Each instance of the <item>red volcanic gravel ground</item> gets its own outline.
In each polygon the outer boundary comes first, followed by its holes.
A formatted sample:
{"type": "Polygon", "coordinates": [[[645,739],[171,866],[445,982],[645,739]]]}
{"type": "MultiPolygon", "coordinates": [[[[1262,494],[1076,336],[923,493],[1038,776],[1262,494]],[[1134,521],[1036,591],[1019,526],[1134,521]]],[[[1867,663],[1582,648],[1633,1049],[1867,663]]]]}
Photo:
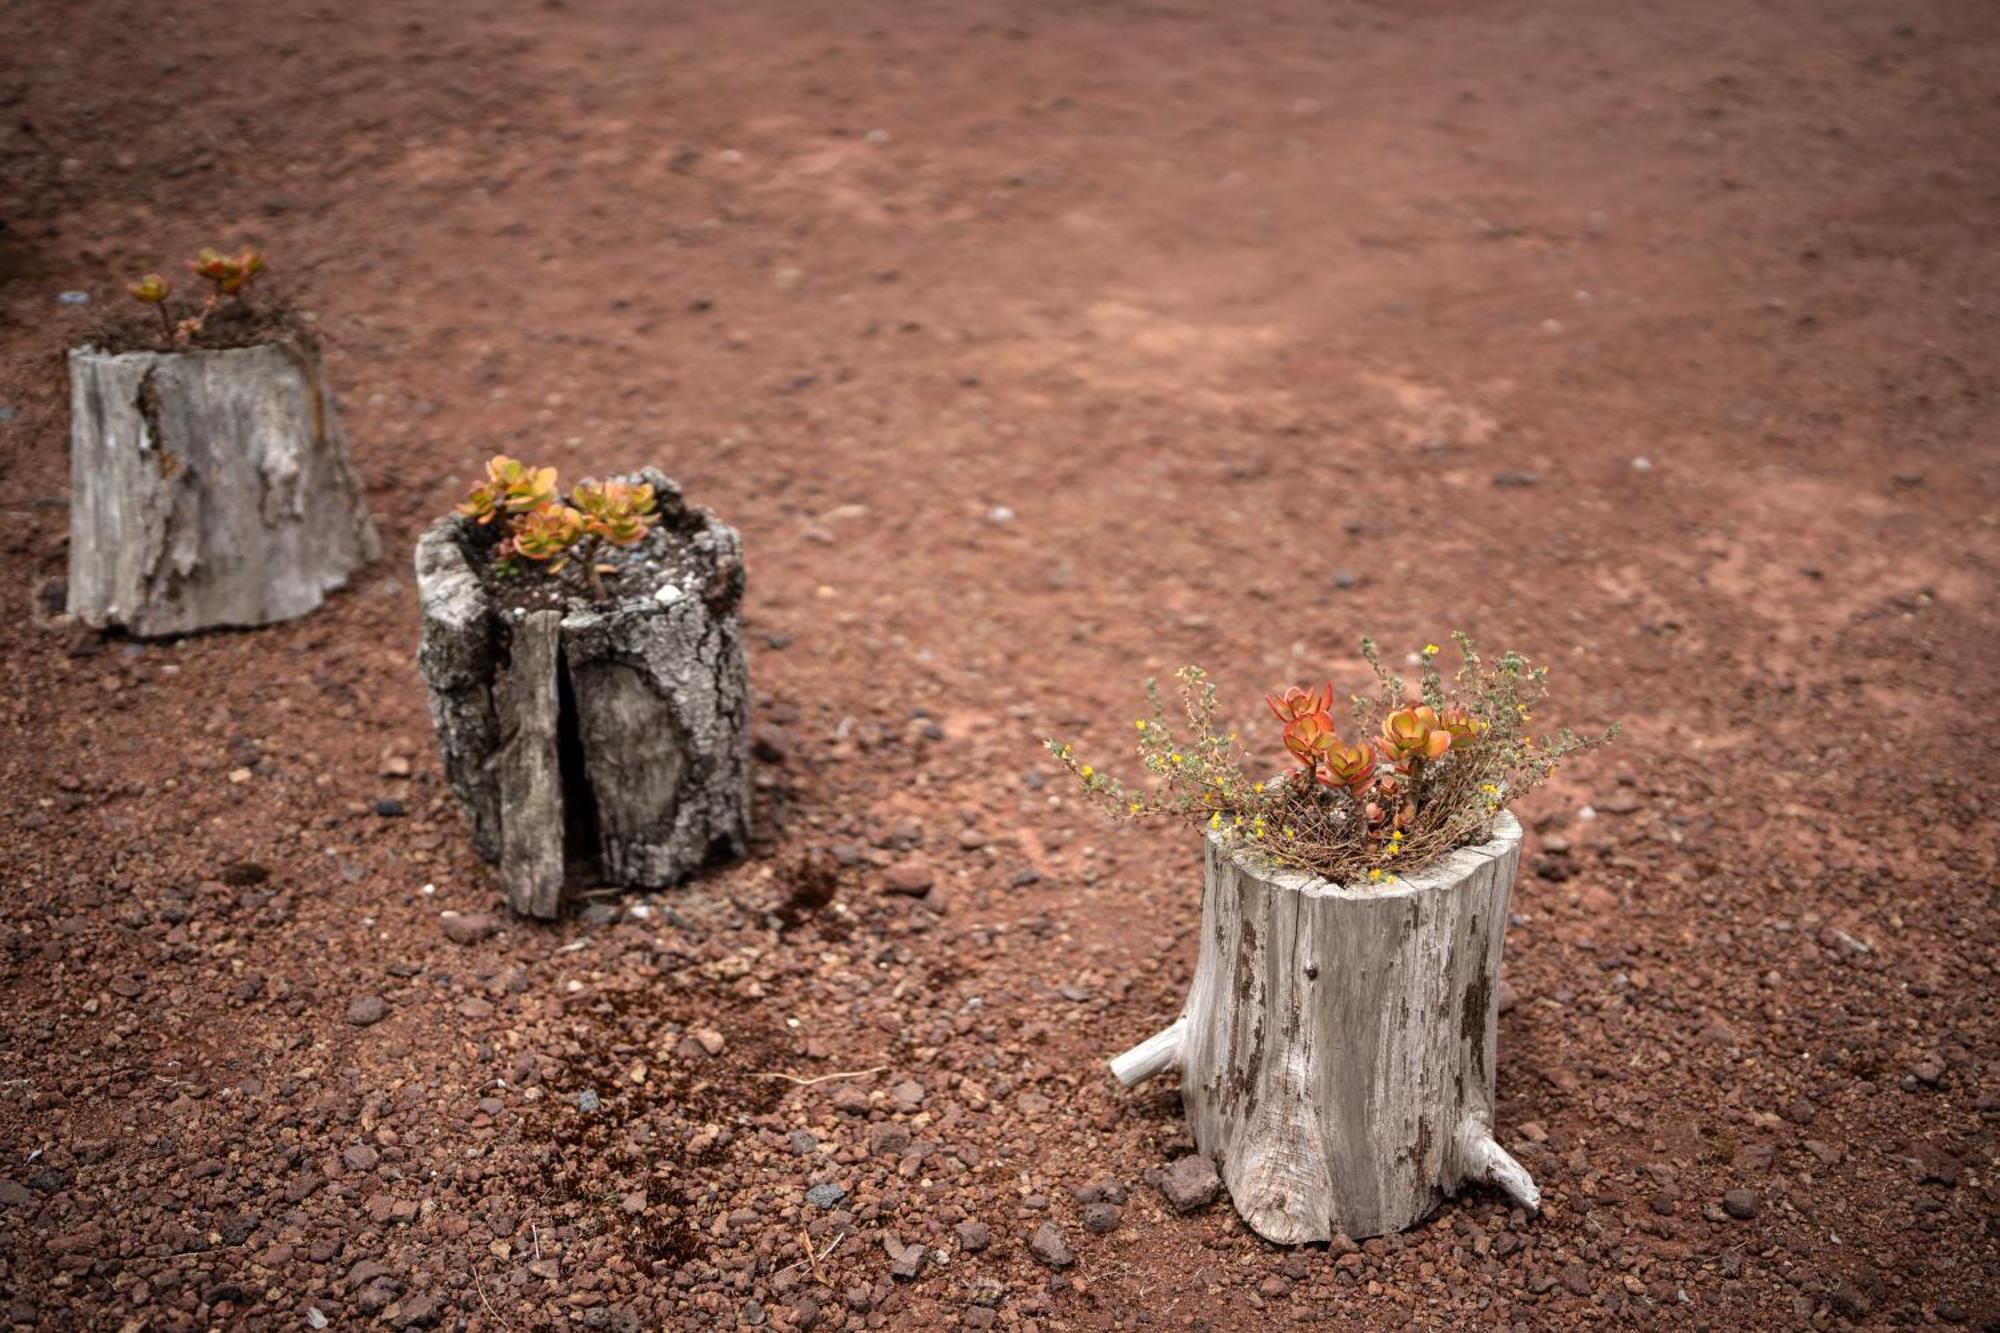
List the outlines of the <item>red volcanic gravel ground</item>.
{"type": "Polygon", "coordinates": [[[2000,9],[1938,0],[1140,4],[646,4],[628,0],[152,5],[22,2],[0,14],[0,457],[8,595],[0,705],[0,1310],[19,1328],[1008,1329],[1994,1326],[1996,1296],[1996,555],[2000,9]],[[1190,836],[1096,823],[1037,746],[1050,732],[1116,757],[1145,675],[1203,662],[1247,730],[1272,685],[1360,677],[1359,636],[1412,647],[1457,627],[1555,664],[1553,722],[1627,730],[1531,799],[1500,1028],[1499,1128],[1549,1196],[1533,1220],[1474,1190],[1407,1235],[1280,1251],[1218,1203],[1180,1214],[1157,1184],[1187,1143],[1172,1078],[1123,1092],[1100,1061],[1173,1017],[1193,965],[1200,871],[1190,836]],[[599,473],[655,462],[745,534],[759,833],[751,859],[662,894],[588,897],[558,926],[509,922],[441,777],[419,677],[409,545],[496,450],[599,473]],[[206,243],[253,242],[317,316],[387,556],[317,614],[285,626],[148,644],[97,637],[49,614],[66,547],[67,411],[57,354],[135,275],[206,243]]]}

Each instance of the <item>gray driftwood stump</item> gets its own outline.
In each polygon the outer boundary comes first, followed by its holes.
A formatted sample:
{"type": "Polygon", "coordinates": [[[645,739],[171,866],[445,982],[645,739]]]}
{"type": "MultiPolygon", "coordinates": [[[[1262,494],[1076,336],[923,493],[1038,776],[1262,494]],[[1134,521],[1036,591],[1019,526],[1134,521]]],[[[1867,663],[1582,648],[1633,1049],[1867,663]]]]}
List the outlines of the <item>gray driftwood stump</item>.
{"type": "Polygon", "coordinates": [[[68,610],[91,627],[121,626],[136,636],[164,636],[223,626],[248,627],[285,620],[310,612],[379,551],[347,454],[334,403],[312,349],[291,341],[236,349],[106,353],[86,348],[71,351],[72,445],[68,610]]]}
{"type": "Polygon", "coordinates": [[[549,919],[559,914],[565,880],[583,874],[618,885],[658,887],[745,850],[749,818],[747,673],[740,624],[743,577],[740,536],[705,509],[689,507],[672,481],[650,469],[624,479],[652,483],[662,520],[634,555],[658,557],[611,579],[612,599],[598,605],[579,595],[559,609],[509,609],[475,566],[480,535],[469,520],[450,516],[431,525],[419,542],[415,559],[424,622],[420,659],[449,781],[470,815],[479,854],[498,863],[502,888],[514,911],[549,919]],[[663,566],[670,572],[639,586],[644,570],[663,566]]]}
{"type": "Polygon", "coordinates": [[[1240,1215],[1264,1238],[1287,1244],[1381,1235],[1416,1224],[1467,1181],[1494,1184],[1532,1211],[1540,1196],[1527,1171],[1496,1142],[1493,1130],[1498,981],[1510,893],[1519,857],[1520,825],[1503,811],[1487,844],[1457,851],[1423,873],[1388,884],[1349,887],[1257,862],[1209,835],[1200,955],[1185,1012],[1175,1024],[1112,1062],[1113,1073],[1129,1085],[1171,1066],[1180,1070],[1183,1103],[1198,1149],[1214,1158],[1240,1215]]]}

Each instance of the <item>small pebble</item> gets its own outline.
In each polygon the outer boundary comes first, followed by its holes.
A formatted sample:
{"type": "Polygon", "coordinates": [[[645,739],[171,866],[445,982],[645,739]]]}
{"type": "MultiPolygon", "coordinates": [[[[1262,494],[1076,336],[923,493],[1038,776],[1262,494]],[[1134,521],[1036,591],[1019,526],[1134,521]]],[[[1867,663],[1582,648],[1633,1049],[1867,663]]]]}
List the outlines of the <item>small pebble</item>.
{"type": "Polygon", "coordinates": [[[1221,1182],[1213,1163],[1205,1155],[1189,1154],[1174,1162],[1161,1177],[1160,1188],[1178,1212],[1185,1213],[1211,1204],[1221,1192],[1221,1182]]]}
{"type": "Polygon", "coordinates": [[[481,942],[495,933],[499,926],[493,917],[482,913],[466,913],[447,912],[440,916],[440,927],[445,936],[454,943],[467,946],[481,942]]]}
{"type": "Polygon", "coordinates": [[[921,1244],[908,1244],[891,1256],[890,1271],[892,1277],[902,1280],[913,1280],[920,1276],[928,1253],[921,1244]]]}
{"type": "Polygon", "coordinates": [[[935,875],[931,867],[921,862],[905,861],[889,867],[884,876],[884,892],[908,896],[921,896],[931,889],[935,881],[935,875]]]}
{"type": "Polygon", "coordinates": [[[1044,1221],[1034,1235],[1029,1246],[1031,1253],[1046,1266],[1055,1269],[1066,1269],[1075,1263],[1074,1255],[1061,1229],[1052,1221],[1044,1221]]]}

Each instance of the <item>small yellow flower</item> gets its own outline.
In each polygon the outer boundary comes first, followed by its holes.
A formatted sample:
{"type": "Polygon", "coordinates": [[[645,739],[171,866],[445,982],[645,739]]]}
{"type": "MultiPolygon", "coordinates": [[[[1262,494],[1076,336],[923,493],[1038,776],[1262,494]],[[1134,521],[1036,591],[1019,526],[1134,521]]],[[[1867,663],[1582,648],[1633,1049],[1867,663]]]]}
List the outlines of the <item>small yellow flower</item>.
{"type": "Polygon", "coordinates": [[[1435,643],[1425,644],[1424,653],[1428,656],[1434,656],[1440,652],[1439,646],[1435,643]]]}
{"type": "Polygon", "coordinates": [[[1371,882],[1379,882],[1382,880],[1384,873],[1380,868],[1371,868],[1368,873],[1368,877],[1371,882]]]}
{"type": "Polygon", "coordinates": [[[1095,775],[1094,767],[1090,765],[1083,765],[1080,771],[1082,778],[1089,779],[1095,775]]]}
{"type": "Polygon", "coordinates": [[[1138,718],[1135,722],[1135,727],[1138,731],[1143,732],[1147,729],[1147,724],[1145,720],[1138,718]]]}
{"type": "Polygon", "coordinates": [[[1133,815],[1137,815],[1141,813],[1143,808],[1143,802],[1134,800],[1129,804],[1129,812],[1133,815]]]}
{"type": "Polygon", "coordinates": [[[1265,784],[1261,782],[1253,784],[1253,790],[1258,793],[1262,793],[1265,789],[1265,784]]]}

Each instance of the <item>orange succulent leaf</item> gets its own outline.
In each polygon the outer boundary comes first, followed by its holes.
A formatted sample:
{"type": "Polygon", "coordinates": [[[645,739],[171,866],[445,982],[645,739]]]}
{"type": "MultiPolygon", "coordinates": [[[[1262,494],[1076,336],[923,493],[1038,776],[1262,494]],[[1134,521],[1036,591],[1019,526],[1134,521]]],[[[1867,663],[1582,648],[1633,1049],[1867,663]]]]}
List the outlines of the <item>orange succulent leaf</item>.
{"type": "Polygon", "coordinates": [[[1330,681],[1314,691],[1290,686],[1280,695],[1275,694],[1266,696],[1266,702],[1280,721],[1290,724],[1310,715],[1329,713],[1332,705],[1333,688],[1330,681]]]}
{"type": "Polygon", "coordinates": [[[502,492],[496,484],[489,482],[475,485],[471,490],[466,501],[456,507],[456,512],[474,519],[481,524],[490,524],[499,512],[502,492]]]}
{"type": "Polygon", "coordinates": [[[657,505],[651,484],[614,481],[601,483],[587,478],[575,488],[572,498],[584,515],[587,531],[617,546],[631,546],[643,539],[657,520],[653,513],[657,505]]]}
{"type": "Polygon", "coordinates": [[[1287,724],[1284,733],[1284,745],[1298,759],[1309,767],[1315,766],[1328,751],[1340,744],[1330,716],[1323,712],[1314,712],[1299,717],[1287,724]]]}
{"type": "Polygon", "coordinates": [[[1437,712],[1427,705],[1416,705],[1393,711],[1384,718],[1381,727],[1381,739],[1387,752],[1397,758],[1438,758],[1448,750],[1452,740],[1451,733],[1442,727],[1437,712]]]}
{"type": "Polygon", "coordinates": [[[1449,708],[1440,716],[1440,725],[1450,736],[1453,744],[1462,744],[1475,740],[1488,729],[1488,724],[1472,716],[1463,705],[1449,708]]]}
{"type": "Polygon", "coordinates": [[[159,273],[149,273],[140,280],[128,285],[127,291],[136,299],[144,303],[153,304],[162,303],[171,292],[171,284],[159,273]]]}
{"type": "Polygon", "coordinates": [[[1321,755],[1321,766],[1316,775],[1324,785],[1344,787],[1358,794],[1365,790],[1375,775],[1377,757],[1367,745],[1348,745],[1337,742],[1321,755]]]}
{"type": "Polygon", "coordinates": [[[210,247],[204,247],[194,260],[189,261],[189,268],[197,275],[219,283],[236,273],[237,266],[229,257],[210,247]]]}
{"type": "Polygon", "coordinates": [[[563,555],[583,536],[583,516],[577,511],[564,505],[550,504],[516,519],[510,541],[512,553],[534,561],[547,561],[563,555]]]}
{"type": "Polygon", "coordinates": [[[498,492],[500,505],[509,512],[518,514],[532,511],[555,501],[557,474],[554,467],[535,468],[505,455],[496,455],[486,463],[489,482],[498,492]]]}

